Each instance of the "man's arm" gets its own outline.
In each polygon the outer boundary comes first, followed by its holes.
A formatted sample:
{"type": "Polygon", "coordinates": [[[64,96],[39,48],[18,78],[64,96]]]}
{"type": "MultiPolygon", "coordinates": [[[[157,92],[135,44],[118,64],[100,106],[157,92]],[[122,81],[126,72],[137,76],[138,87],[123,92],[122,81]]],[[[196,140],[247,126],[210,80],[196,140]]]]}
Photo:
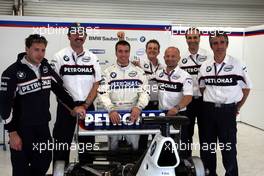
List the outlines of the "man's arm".
{"type": "Polygon", "coordinates": [[[142,69],[141,76],[142,74],[141,79],[142,83],[139,88],[138,92],[139,96],[138,101],[136,105],[136,106],[131,109],[131,114],[130,118],[131,122],[135,123],[137,121],[142,110],[144,108],[148,105],[150,98],[150,93],[148,89],[148,82],[147,78],[145,74],[142,69]]]}
{"type": "Polygon", "coordinates": [[[237,107],[237,112],[239,112],[239,111],[245,102],[250,92],[250,89],[246,88],[244,88],[243,90],[242,88],[243,96],[241,100],[241,101],[238,102],[237,107]]]}
{"type": "Polygon", "coordinates": [[[99,100],[103,105],[105,109],[109,112],[113,110],[114,106],[110,98],[110,86],[109,84],[110,80],[109,76],[107,72],[104,72],[102,76],[102,79],[99,84],[98,93],[97,95],[99,100]]]}
{"type": "Polygon", "coordinates": [[[183,96],[179,103],[173,108],[168,111],[167,115],[176,115],[180,110],[184,108],[192,101],[193,89],[193,81],[190,75],[188,73],[188,76],[184,82],[183,85],[183,96]]]}
{"type": "Polygon", "coordinates": [[[174,108],[170,109],[167,113],[168,116],[172,116],[176,115],[179,111],[187,106],[192,100],[192,95],[185,95],[181,100],[174,108]]]}
{"type": "Polygon", "coordinates": [[[57,53],[52,57],[54,58],[50,61],[50,65],[55,72],[59,75],[60,75],[60,69],[61,67],[59,54],[57,53]]]}
{"type": "Polygon", "coordinates": [[[237,112],[239,112],[239,111],[247,99],[248,96],[252,87],[252,83],[250,79],[248,74],[247,67],[243,64],[241,64],[241,71],[240,69],[241,73],[240,72],[241,76],[242,79],[238,81],[240,86],[241,86],[243,95],[242,99],[237,103],[237,112]]]}
{"type": "Polygon", "coordinates": [[[9,69],[4,71],[1,78],[0,97],[0,114],[2,118],[3,119],[5,120],[9,118],[14,102],[15,94],[17,86],[16,79],[13,73],[11,72],[16,72],[10,69],[9,69]]]}
{"type": "Polygon", "coordinates": [[[9,138],[10,146],[13,150],[21,151],[22,149],[22,141],[20,137],[17,132],[17,121],[16,116],[10,116],[12,108],[13,108],[14,104],[15,97],[15,93],[17,86],[16,79],[14,75],[16,73],[15,70],[11,70],[10,68],[3,72],[1,79],[0,96],[0,113],[1,117],[5,120],[5,129],[8,130],[9,134],[9,138]]]}
{"type": "Polygon", "coordinates": [[[148,105],[150,98],[150,93],[149,89],[148,82],[147,78],[143,70],[142,69],[141,78],[142,84],[140,85],[138,93],[139,95],[138,101],[136,107],[140,108],[138,109],[142,109],[144,108],[148,105]]]}
{"type": "Polygon", "coordinates": [[[8,69],[4,71],[1,78],[0,97],[0,114],[3,120],[4,118],[5,122],[5,129],[9,131],[8,132],[16,131],[17,129],[17,120],[18,122],[17,116],[10,115],[13,107],[15,106],[15,100],[17,85],[16,72],[17,71],[10,67],[8,69]]]}
{"type": "Polygon", "coordinates": [[[51,68],[49,64],[47,63],[52,77],[51,84],[51,88],[54,93],[57,97],[60,102],[70,111],[71,111],[72,115],[76,115],[77,114],[81,115],[81,117],[84,117],[86,113],[86,112],[83,106],[75,106],[74,102],[68,91],[63,87],[63,82],[62,80],[56,72],[52,69],[51,68]]]}
{"type": "Polygon", "coordinates": [[[104,72],[103,76],[102,74],[102,81],[101,79],[100,84],[98,89],[98,93],[97,95],[99,100],[103,105],[108,112],[109,113],[109,117],[112,123],[115,124],[119,124],[120,120],[119,114],[115,109],[114,111],[114,106],[110,98],[110,88],[108,82],[109,84],[110,80],[109,76],[107,72],[104,72]]]}
{"type": "Polygon", "coordinates": [[[89,109],[87,108],[92,104],[95,99],[97,95],[97,91],[99,86],[99,81],[94,83],[92,88],[88,95],[84,104],[85,109],[89,109]]]}
{"type": "Polygon", "coordinates": [[[84,105],[84,106],[86,109],[92,104],[95,99],[97,95],[97,90],[98,92],[99,85],[102,80],[102,78],[101,67],[100,67],[98,58],[94,55],[94,61],[95,59],[94,66],[94,74],[95,82],[94,82],[91,90],[86,98],[84,105]]]}

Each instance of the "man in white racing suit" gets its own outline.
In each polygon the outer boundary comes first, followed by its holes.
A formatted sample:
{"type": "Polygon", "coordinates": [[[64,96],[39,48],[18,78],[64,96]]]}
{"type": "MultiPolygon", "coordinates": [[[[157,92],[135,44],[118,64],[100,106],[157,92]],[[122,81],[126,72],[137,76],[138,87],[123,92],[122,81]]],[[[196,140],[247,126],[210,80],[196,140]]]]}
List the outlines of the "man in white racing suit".
{"type": "MultiPolygon", "coordinates": [[[[120,115],[117,110],[126,110],[131,111],[131,115],[129,120],[133,123],[137,122],[140,115],[142,109],[148,104],[149,100],[149,95],[148,88],[147,79],[143,70],[129,62],[130,50],[130,45],[127,41],[121,40],[115,45],[117,61],[116,63],[106,69],[103,73],[101,82],[98,91],[98,98],[102,103],[109,114],[110,121],[114,124],[120,124],[120,115]]],[[[127,135],[123,137],[125,137],[128,143],[128,144],[132,145],[133,150],[137,150],[139,137],[138,135],[127,135]]],[[[109,137],[110,145],[110,150],[118,150],[118,142],[122,137],[122,135],[114,135],[109,137]]]]}

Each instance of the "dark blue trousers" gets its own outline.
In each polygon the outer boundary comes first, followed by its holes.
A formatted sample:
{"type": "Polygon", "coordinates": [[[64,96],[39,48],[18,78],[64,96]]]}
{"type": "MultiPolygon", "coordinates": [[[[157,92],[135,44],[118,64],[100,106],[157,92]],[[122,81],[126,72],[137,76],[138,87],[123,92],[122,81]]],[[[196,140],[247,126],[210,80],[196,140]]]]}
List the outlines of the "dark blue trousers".
{"type": "Polygon", "coordinates": [[[207,102],[203,102],[203,116],[202,121],[204,140],[205,140],[202,146],[203,151],[201,157],[204,163],[206,169],[209,169],[209,176],[216,176],[216,168],[217,164],[216,150],[220,150],[222,154],[222,160],[224,167],[226,171],[225,176],[238,176],[237,153],[236,145],[237,141],[236,132],[237,134],[237,129],[236,116],[237,108],[236,104],[227,104],[221,105],[207,102]],[[218,144],[219,147],[217,147],[217,142],[218,144]]]}

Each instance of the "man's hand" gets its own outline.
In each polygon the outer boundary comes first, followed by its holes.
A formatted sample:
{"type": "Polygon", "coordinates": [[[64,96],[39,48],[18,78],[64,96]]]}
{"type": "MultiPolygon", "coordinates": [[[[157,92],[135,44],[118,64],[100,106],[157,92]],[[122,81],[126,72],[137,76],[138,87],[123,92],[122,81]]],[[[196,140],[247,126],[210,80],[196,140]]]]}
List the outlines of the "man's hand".
{"type": "Polygon", "coordinates": [[[171,109],[167,112],[166,116],[174,116],[179,112],[177,108],[175,107],[171,109]]]}
{"type": "Polygon", "coordinates": [[[131,63],[136,66],[141,67],[140,65],[140,61],[132,61],[131,63]]]}
{"type": "Polygon", "coordinates": [[[15,150],[17,151],[21,151],[22,149],[22,140],[19,135],[18,135],[16,131],[11,132],[9,133],[10,147],[15,150]]]}
{"type": "Polygon", "coordinates": [[[110,112],[109,115],[110,121],[114,124],[119,124],[120,122],[120,116],[118,112],[114,110],[110,112]]]}
{"type": "Polygon", "coordinates": [[[118,39],[121,40],[125,40],[125,32],[123,31],[118,31],[117,34],[118,39]]]}
{"type": "Polygon", "coordinates": [[[137,107],[133,107],[131,111],[130,121],[134,123],[137,121],[140,115],[141,111],[142,110],[137,107]]]}
{"type": "Polygon", "coordinates": [[[86,108],[85,110],[84,106],[77,106],[71,111],[71,115],[74,116],[80,115],[80,118],[83,119],[85,118],[86,114],[86,108]]]}

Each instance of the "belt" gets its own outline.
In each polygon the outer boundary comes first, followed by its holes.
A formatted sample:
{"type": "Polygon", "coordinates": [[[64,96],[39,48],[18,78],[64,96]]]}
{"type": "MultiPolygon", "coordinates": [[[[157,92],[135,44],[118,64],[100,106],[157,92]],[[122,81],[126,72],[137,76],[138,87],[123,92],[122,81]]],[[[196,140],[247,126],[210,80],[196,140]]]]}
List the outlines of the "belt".
{"type": "Polygon", "coordinates": [[[236,103],[230,103],[228,104],[220,103],[208,102],[204,102],[208,105],[213,106],[217,108],[231,107],[235,107],[236,105],[236,103]]]}
{"type": "Polygon", "coordinates": [[[74,101],[74,104],[77,106],[79,106],[85,103],[85,101],[74,101]]]}
{"type": "Polygon", "coordinates": [[[202,98],[202,96],[193,96],[193,99],[197,99],[202,98]]]}

